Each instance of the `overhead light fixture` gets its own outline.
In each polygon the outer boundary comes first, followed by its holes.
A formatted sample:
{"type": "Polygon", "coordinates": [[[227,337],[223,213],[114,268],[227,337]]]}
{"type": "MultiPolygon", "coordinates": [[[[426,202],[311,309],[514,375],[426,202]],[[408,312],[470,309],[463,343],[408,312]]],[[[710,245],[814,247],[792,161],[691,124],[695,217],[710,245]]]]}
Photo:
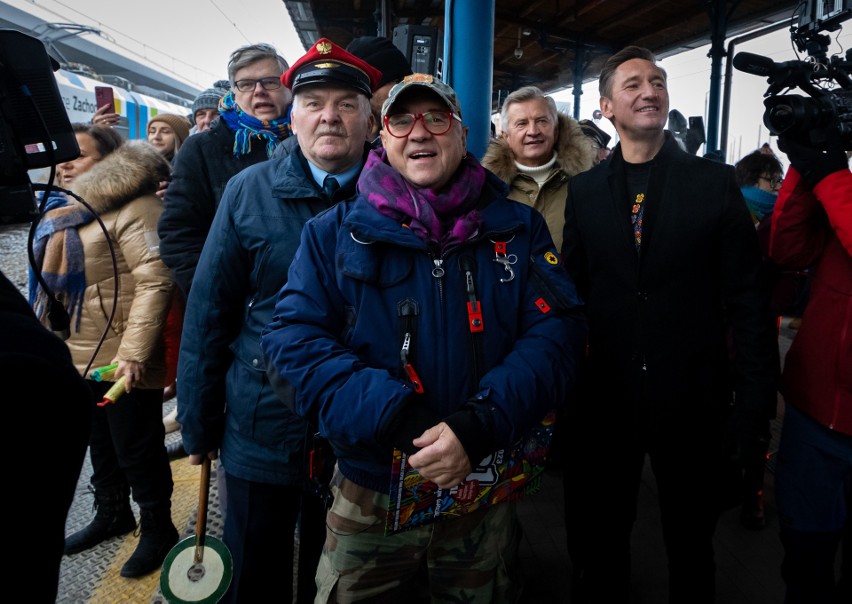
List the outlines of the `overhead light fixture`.
{"type": "Polygon", "coordinates": [[[521,46],[521,37],[523,33],[523,29],[519,27],[518,32],[518,40],[516,49],[514,51],[514,57],[518,60],[522,59],[524,52],[521,46]]]}

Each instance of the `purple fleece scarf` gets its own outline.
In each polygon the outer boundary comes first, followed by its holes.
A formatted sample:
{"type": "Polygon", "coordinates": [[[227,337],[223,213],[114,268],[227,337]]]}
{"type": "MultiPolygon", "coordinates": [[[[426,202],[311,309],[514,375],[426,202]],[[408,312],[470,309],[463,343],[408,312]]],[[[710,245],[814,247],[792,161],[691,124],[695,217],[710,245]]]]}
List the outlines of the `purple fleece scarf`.
{"type": "Polygon", "coordinates": [[[449,183],[439,192],[430,189],[416,188],[406,181],[388,162],[385,149],[378,149],[370,152],[358,182],[358,189],[381,214],[407,226],[420,238],[435,245],[441,253],[477,234],[481,223],[480,213],[475,209],[485,181],[485,171],[475,158],[469,155],[465,157],[449,183]]]}

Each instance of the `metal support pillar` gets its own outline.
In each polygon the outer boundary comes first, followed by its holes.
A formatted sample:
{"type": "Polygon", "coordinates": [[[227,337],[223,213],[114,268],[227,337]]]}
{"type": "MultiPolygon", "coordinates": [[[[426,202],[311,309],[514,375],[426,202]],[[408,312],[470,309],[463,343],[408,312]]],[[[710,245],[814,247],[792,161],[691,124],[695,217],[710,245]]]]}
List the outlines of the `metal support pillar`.
{"type": "Polygon", "coordinates": [[[579,121],[580,115],[581,97],[583,93],[583,76],[585,68],[585,46],[582,44],[577,44],[575,50],[575,57],[573,73],[573,95],[574,99],[573,112],[574,119],[579,121]]]}
{"type": "Polygon", "coordinates": [[[446,0],[445,5],[444,58],[444,81],[456,91],[461,105],[465,125],[469,127],[467,142],[467,150],[478,158],[482,158],[490,140],[490,118],[492,111],[492,101],[495,6],[495,0],[446,0]]]}
{"type": "Polygon", "coordinates": [[[723,153],[723,157],[727,158],[728,136],[731,107],[731,94],[733,70],[733,59],[735,55],[735,49],[738,44],[755,39],[778,30],[790,28],[789,18],[753,31],[733,39],[729,41],[727,51],[724,84],[724,103],[722,112],[720,136],[720,149],[723,153]]]}
{"type": "Polygon", "coordinates": [[[383,37],[390,39],[392,36],[392,6],[390,0],[376,0],[376,10],[373,14],[377,24],[377,31],[376,36],[383,37]]]}
{"type": "Polygon", "coordinates": [[[707,127],[705,147],[705,153],[718,150],[719,117],[721,104],[721,85],[722,63],[726,53],[724,45],[727,27],[726,0],[715,0],[710,8],[711,26],[711,48],[708,56],[711,58],[710,88],[708,104],[707,127]]]}

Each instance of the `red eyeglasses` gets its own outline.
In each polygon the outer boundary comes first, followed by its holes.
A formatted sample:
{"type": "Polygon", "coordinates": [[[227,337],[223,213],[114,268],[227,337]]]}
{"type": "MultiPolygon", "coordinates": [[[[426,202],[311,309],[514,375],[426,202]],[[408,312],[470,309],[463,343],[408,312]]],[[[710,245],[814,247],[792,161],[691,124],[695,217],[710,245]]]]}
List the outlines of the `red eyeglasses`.
{"type": "Polygon", "coordinates": [[[384,125],[389,134],[397,138],[403,138],[408,136],[412,131],[417,120],[421,120],[426,130],[433,135],[442,135],[449,131],[453,118],[461,123],[461,119],[452,112],[428,112],[420,114],[403,113],[384,117],[384,125]]]}

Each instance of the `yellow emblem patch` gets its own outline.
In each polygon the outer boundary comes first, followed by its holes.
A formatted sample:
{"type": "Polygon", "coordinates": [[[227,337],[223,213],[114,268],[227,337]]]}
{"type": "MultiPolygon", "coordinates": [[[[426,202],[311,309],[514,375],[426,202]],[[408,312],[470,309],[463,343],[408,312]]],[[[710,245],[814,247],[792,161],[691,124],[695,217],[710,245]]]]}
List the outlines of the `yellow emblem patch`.
{"type": "Polygon", "coordinates": [[[544,254],[544,258],[549,264],[553,265],[557,265],[559,262],[558,256],[551,252],[549,251],[544,254]]]}
{"type": "Polygon", "coordinates": [[[328,42],[323,41],[316,45],[316,50],[321,54],[329,54],[332,50],[332,45],[328,42]]]}

